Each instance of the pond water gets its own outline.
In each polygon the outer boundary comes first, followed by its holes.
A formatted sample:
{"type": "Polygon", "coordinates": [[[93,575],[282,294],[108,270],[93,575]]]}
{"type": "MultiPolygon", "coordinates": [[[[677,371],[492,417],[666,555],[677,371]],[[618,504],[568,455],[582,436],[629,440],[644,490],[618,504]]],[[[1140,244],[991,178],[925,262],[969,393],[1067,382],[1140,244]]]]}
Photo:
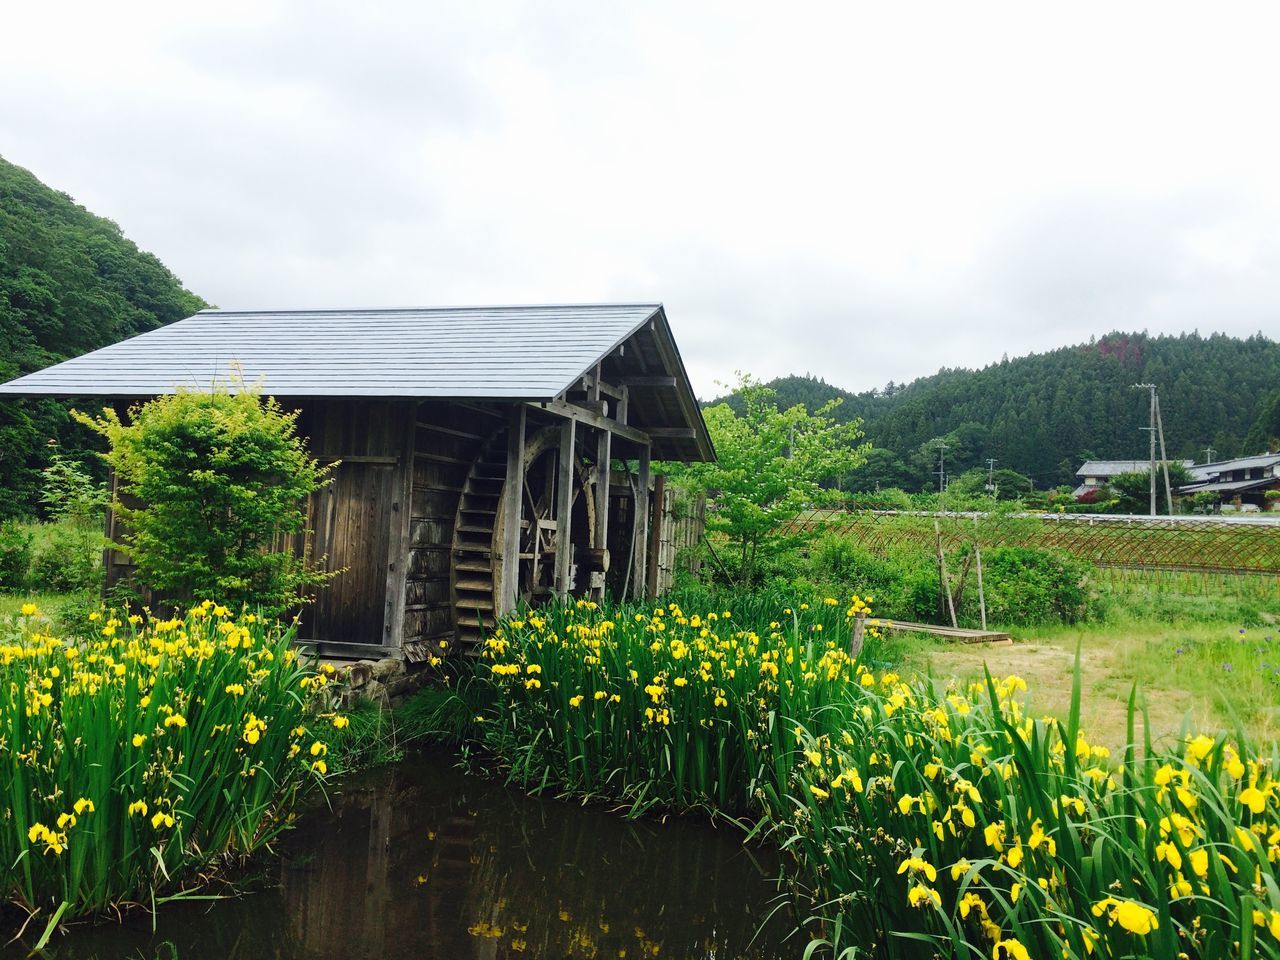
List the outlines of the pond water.
{"type": "Polygon", "coordinates": [[[673,960],[767,960],[800,955],[801,942],[781,943],[790,925],[782,916],[759,931],[775,896],[776,858],[767,850],[744,848],[738,831],[689,819],[635,822],[597,808],[532,798],[455,770],[448,755],[427,755],[346,782],[332,798],[333,809],[310,812],[288,839],[277,869],[279,882],[237,899],[163,906],[156,919],[138,915],[124,923],[74,927],[45,951],[54,960],[151,960],[345,960],[551,958],[669,958],[673,960]]]}

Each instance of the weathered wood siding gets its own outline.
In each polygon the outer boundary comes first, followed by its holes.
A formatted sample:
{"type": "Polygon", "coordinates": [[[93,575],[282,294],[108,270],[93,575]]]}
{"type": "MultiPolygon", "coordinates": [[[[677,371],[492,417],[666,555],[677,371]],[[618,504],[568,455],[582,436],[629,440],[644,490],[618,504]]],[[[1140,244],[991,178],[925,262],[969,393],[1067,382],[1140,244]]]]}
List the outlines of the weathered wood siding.
{"type": "Polygon", "coordinates": [[[335,653],[347,652],[332,645],[358,644],[370,647],[370,654],[392,654],[400,649],[409,534],[409,504],[412,464],[411,451],[414,405],[410,401],[344,398],[302,402],[298,432],[308,439],[311,453],[324,464],[339,461],[326,488],[312,498],[309,508],[312,560],[325,569],[341,572],[318,592],[316,603],[304,613],[300,636],[328,647],[335,653]]]}

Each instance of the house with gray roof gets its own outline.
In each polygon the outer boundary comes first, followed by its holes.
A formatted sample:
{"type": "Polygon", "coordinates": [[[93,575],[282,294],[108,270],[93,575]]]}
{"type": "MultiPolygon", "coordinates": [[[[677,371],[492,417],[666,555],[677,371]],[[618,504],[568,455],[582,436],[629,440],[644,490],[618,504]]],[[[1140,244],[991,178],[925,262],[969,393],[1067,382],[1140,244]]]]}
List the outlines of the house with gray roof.
{"type": "MultiPolygon", "coordinates": [[[[1088,460],[1075,472],[1079,482],[1072,494],[1078,499],[1091,491],[1096,491],[1108,485],[1114,477],[1124,473],[1148,473],[1150,466],[1149,460],[1088,460]]],[[[1181,460],[1181,465],[1189,469],[1194,465],[1192,460],[1181,460]]]]}
{"type": "Polygon", "coordinates": [[[1267,491],[1280,491],[1280,453],[1268,453],[1197,465],[1189,469],[1194,481],[1179,488],[1179,494],[1211,493],[1216,495],[1218,504],[1244,508],[1268,509],[1267,491]]]}

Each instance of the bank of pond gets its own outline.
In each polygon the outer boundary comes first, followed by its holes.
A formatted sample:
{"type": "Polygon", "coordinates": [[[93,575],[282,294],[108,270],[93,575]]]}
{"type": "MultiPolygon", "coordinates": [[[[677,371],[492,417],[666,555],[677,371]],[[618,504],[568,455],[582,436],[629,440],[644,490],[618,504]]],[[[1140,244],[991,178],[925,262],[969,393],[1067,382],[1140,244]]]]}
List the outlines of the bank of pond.
{"type": "MultiPolygon", "coordinates": [[[[587,956],[1090,957],[1280,957],[1280,789],[1276,746],[1192,730],[1171,746],[1138,741],[1139,708],[1130,706],[1130,748],[1114,757],[1079,728],[1079,672],[1068,719],[1035,718],[1024,708],[1025,683],[1011,676],[963,686],[901,677],[877,661],[879,639],[867,598],[824,598],[777,609],[602,608],[588,601],[512,617],[493,632],[476,658],[438,664],[437,684],[408,706],[402,718],[484,768],[494,783],[463,780],[440,765],[402,767],[366,790],[351,782],[334,818],[308,816],[287,833],[304,788],[315,796],[350,732],[347,716],[334,709],[327,672],[298,663],[287,633],[208,604],[179,621],[133,623],[108,616],[85,641],[64,644],[47,635],[36,611],[1,652],[10,701],[0,786],[12,808],[0,851],[12,865],[6,897],[52,935],[54,920],[195,889],[201,879],[273,847],[286,851],[283,888],[241,900],[159,905],[157,927],[205,908],[225,950],[243,904],[286,898],[260,936],[281,945],[273,956],[342,934],[389,956],[411,940],[418,955],[464,956],[486,941],[489,955],[587,956]],[[431,818],[482,819],[475,793],[487,790],[520,814],[469,847],[431,818]],[[298,872],[335,855],[345,895],[290,899],[298,872]],[[507,789],[585,801],[573,807],[514,799],[507,789]],[[586,824],[573,843],[547,820],[586,824]],[[337,840],[353,816],[362,840],[337,840]],[[448,894],[450,869],[467,879],[448,894]],[[616,923],[634,925],[623,943],[616,923]]],[[[98,927],[52,941],[55,951],[114,935],[98,927]]]]}
{"type": "MultiPolygon", "coordinates": [[[[119,923],[75,924],[45,949],[52,960],[117,960],[124,957],[169,960],[390,960],[397,958],[643,958],[772,960],[789,954],[782,941],[791,928],[780,919],[759,929],[775,895],[776,855],[767,844],[743,845],[741,834],[724,823],[717,828],[704,818],[626,819],[602,808],[534,798],[492,779],[461,773],[452,751],[425,750],[390,766],[344,778],[330,788],[327,802],[315,796],[270,859],[263,859],[238,878],[239,896],[165,904],[152,916],[137,912],[119,923]]],[[[24,957],[29,946],[0,956],[24,957]]]]}

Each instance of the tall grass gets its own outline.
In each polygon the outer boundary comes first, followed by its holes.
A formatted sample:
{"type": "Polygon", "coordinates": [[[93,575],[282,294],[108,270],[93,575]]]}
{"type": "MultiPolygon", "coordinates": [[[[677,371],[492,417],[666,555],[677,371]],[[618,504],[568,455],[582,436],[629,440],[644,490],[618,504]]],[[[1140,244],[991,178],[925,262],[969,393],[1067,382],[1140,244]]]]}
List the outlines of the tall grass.
{"type": "Polygon", "coordinates": [[[0,863],[0,898],[33,913],[78,915],[133,902],[148,903],[182,890],[196,873],[259,850],[286,826],[298,790],[326,775],[325,733],[347,721],[323,712],[325,676],[300,665],[289,630],[205,602],[180,619],[149,622],[95,613],[89,640],[69,643],[51,635],[49,621],[28,603],[0,645],[0,863]]]}
{"type": "Polygon", "coordinates": [[[1101,569],[1094,573],[1100,590],[1105,616],[1114,621],[1152,621],[1166,623],[1236,623],[1251,627],[1275,623],[1280,614],[1280,578],[1273,574],[1214,574],[1154,570],[1140,571],[1101,569]]]}

